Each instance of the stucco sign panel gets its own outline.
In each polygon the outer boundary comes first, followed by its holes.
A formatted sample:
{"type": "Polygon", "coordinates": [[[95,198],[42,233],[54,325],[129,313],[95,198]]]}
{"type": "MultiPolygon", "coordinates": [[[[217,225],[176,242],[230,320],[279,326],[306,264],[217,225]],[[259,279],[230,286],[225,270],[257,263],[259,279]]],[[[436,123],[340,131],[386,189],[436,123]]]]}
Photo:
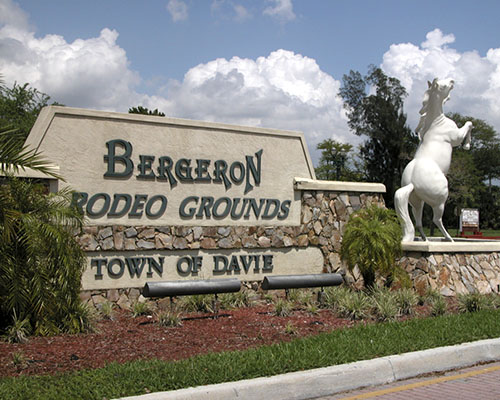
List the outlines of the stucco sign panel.
{"type": "Polygon", "coordinates": [[[73,202],[85,212],[90,225],[166,225],[205,226],[220,225],[255,226],[262,225],[291,226],[300,224],[300,192],[294,192],[293,177],[316,178],[302,133],[262,129],[131,114],[123,114],[52,106],[43,109],[27,141],[28,145],[39,150],[46,158],[59,167],[59,172],[67,181],[60,186],[68,185],[76,191],[73,202]]]}

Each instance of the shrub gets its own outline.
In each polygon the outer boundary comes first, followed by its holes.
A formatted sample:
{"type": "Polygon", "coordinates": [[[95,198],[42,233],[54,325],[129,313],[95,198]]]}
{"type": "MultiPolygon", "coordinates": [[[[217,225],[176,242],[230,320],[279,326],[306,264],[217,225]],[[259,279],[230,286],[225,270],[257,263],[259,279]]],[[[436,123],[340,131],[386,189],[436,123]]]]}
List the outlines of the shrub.
{"type": "Polygon", "coordinates": [[[335,287],[330,287],[325,289],[324,296],[324,302],[323,306],[330,309],[335,312],[337,312],[340,303],[346,296],[350,295],[351,291],[347,287],[343,286],[337,286],[335,287]]]}
{"type": "Polygon", "coordinates": [[[12,323],[9,327],[7,327],[5,338],[10,343],[23,343],[27,342],[30,331],[30,326],[29,322],[27,318],[21,319],[18,318],[15,312],[14,313],[12,323]]]}
{"type": "Polygon", "coordinates": [[[373,291],[371,295],[372,297],[372,301],[376,317],[379,321],[383,321],[392,320],[396,318],[399,310],[395,295],[386,288],[382,289],[378,289],[373,291]]]}
{"type": "Polygon", "coordinates": [[[188,312],[201,312],[214,313],[214,307],[215,295],[192,295],[190,296],[184,296],[179,303],[179,308],[188,312]]]}
{"type": "Polygon", "coordinates": [[[132,316],[135,317],[146,315],[150,315],[151,313],[151,309],[150,305],[146,302],[140,302],[138,301],[132,304],[132,316]]]}
{"type": "Polygon", "coordinates": [[[363,292],[351,292],[339,299],[338,310],[339,314],[350,319],[355,320],[365,319],[370,316],[369,311],[371,307],[371,302],[369,297],[363,292]]]}
{"type": "Polygon", "coordinates": [[[29,324],[27,330],[31,333],[43,335],[54,334],[61,332],[80,332],[84,330],[81,317],[81,301],[79,297],[82,273],[85,265],[85,257],[73,234],[81,229],[83,218],[76,209],[70,206],[71,192],[67,190],[47,195],[45,186],[8,176],[6,184],[0,185],[0,282],[0,329],[12,324],[15,312],[19,320],[27,320],[29,324]]]}
{"type": "Polygon", "coordinates": [[[27,359],[25,355],[22,351],[17,351],[13,353],[12,352],[11,358],[12,356],[12,363],[16,368],[21,369],[26,367],[27,365],[27,359]]]}
{"type": "Polygon", "coordinates": [[[298,331],[296,326],[290,321],[288,321],[285,327],[284,331],[286,334],[293,335],[297,334],[298,331]]]}
{"type": "Polygon", "coordinates": [[[274,305],[275,309],[274,312],[276,316],[284,317],[289,316],[292,314],[293,309],[292,305],[288,300],[279,298],[275,300],[274,305]]]}
{"type": "Polygon", "coordinates": [[[298,307],[306,306],[312,302],[312,293],[310,290],[306,289],[290,289],[288,295],[288,299],[290,302],[294,304],[298,307]]]}
{"type": "Polygon", "coordinates": [[[397,290],[394,294],[399,311],[400,315],[412,315],[415,307],[418,303],[418,296],[416,292],[412,289],[406,288],[402,288],[404,289],[397,290]]]}
{"type": "Polygon", "coordinates": [[[440,299],[444,296],[438,291],[429,287],[423,295],[419,295],[418,304],[422,305],[427,304],[431,305],[435,300],[440,299]]]}
{"type": "Polygon", "coordinates": [[[445,314],[447,309],[447,305],[444,296],[443,296],[437,292],[436,291],[437,294],[430,298],[429,305],[430,303],[431,309],[431,315],[436,316],[440,316],[445,314]]]}
{"type": "Polygon", "coordinates": [[[113,320],[113,303],[109,301],[106,301],[100,305],[99,312],[100,315],[105,319],[113,320]]]}
{"type": "Polygon", "coordinates": [[[349,270],[353,270],[357,265],[364,279],[365,286],[369,288],[374,285],[376,272],[391,279],[396,269],[395,259],[401,254],[401,246],[402,232],[395,212],[391,210],[374,206],[359,211],[351,215],[346,227],[342,240],[341,253],[341,257],[347,263],[349,270]]]}
{"type": "Polygon", "coordinates": [[[458,308],[460,312],[475,312],[490,308],[487,300],[486,296],[483,295],[477,292],[473,293],[458,295],[458,308]]]}
{"type": "Polygon", "coordinates": [[[251,302],[248,291],[246,290],[240,290],[239,292],[231,293],[224,293],[219,296],[220,306],[223,309],[228,309],[235,308],[246,307],[250,306],[251,302]]]}
{"type": "Polygon", "coordinates": [[[318,315],[319,313],[319,308],[316,302],[312,302],[306,305],[306,311],[311,314],[314,315],[318,315]]]}
{"type": "Polygon", "coordinates": [[[181,314],[171,311],[162,311],[157,314],[158,325],[165,327],[174,327],[181,326],[182,324],[181,314]]]}

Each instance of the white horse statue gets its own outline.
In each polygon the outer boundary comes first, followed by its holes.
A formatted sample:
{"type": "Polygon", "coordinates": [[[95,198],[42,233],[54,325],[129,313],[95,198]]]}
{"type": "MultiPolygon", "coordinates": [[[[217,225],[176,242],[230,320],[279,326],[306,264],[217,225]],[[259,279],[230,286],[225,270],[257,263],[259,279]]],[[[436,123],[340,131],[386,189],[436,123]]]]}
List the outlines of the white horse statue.
{"type": "Polygon", "coordinates": [[[454,83],[452,79],[439,80],[436,78],[432,83],[428,82],[429,87],[424,96],[423,105],[420,111],[421,119],[416,130],[420,141],[414,158],[406,167],[402,176],[402,187],[395,192],[395,210],[403,222],[403,241],[413,241],[415,236],[415,230],[408,212],[408,203],[410,203],[417,227],[423,240],[427,240],[422,228],[422,216],[424,203],[430,204],[433,211],[433,222],[440,230],[447,241],[454,241],[444,227],[442,221],[443,212],[448,195],[448,182],[446,176],[451,162],[452,148],[458,146],[465,140],[464,149],[468,150],[470,146],[472,123],[468,120],[460,130],[453,120],[446,117],[443,112],[443,105],[449,98],[454,83]]]}

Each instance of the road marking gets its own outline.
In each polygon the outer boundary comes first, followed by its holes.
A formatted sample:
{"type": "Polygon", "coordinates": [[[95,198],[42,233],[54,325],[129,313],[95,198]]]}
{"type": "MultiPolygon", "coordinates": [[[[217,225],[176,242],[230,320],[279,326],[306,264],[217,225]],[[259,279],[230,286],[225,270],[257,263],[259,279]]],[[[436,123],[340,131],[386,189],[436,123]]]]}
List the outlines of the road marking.
{"type": "Polygon", "coordinates": [[[355,400],[372,398],[378,396],[412,389],[416,388],[449,381],[470,377],[486,373],[495,371],[500,370],[500,366],[495,366],[473,371],[457,375],[449,376],[445,376],[428,380],[381,390],[376,391],[343,398],[340,400],[355,400]]]}

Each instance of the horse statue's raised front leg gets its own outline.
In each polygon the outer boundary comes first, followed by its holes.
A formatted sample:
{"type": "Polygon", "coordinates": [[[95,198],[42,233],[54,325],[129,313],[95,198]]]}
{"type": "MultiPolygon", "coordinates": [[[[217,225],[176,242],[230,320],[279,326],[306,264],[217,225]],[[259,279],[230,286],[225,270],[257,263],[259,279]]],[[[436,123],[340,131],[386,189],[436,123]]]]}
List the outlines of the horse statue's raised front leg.
{"type": "Polygon", "coordinates": [[[471,137],[471,133],[473,126],[471,121],[467,121],[462,128],[460,128],[461,133],[463,133],[465,138],[464,141],[463,147],[466,151],[470,149],[471,137]]]}

